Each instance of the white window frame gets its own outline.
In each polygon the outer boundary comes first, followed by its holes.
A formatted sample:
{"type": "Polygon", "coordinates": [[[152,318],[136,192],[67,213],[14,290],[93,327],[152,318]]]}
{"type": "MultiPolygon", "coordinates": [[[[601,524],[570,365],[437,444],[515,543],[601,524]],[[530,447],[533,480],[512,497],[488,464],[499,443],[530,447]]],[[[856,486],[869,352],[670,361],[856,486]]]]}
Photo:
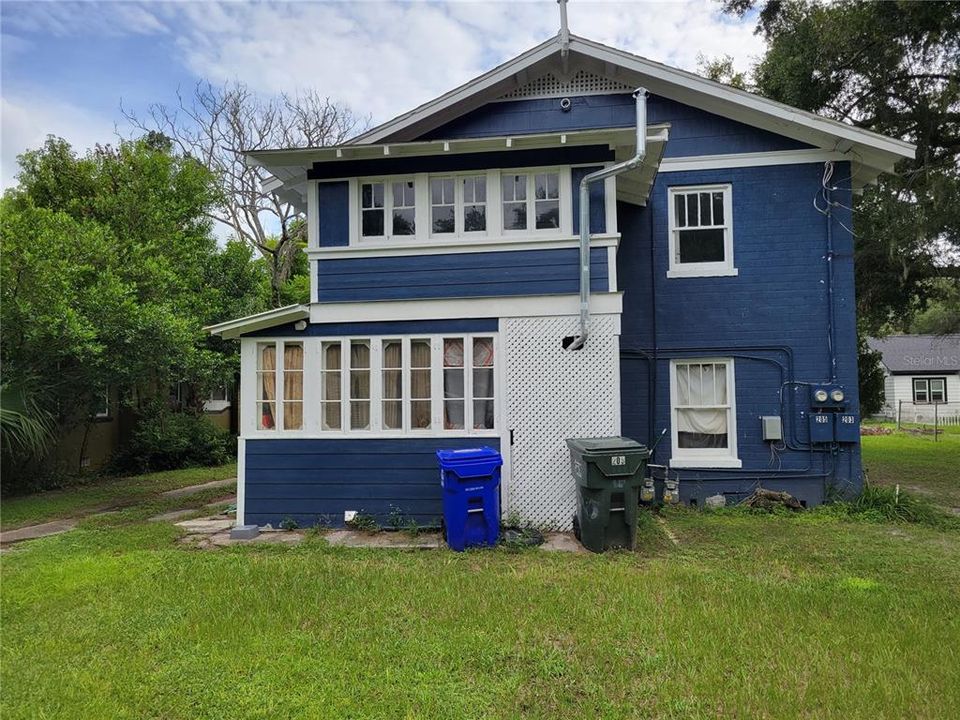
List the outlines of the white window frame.
{"type": "Polygon", "coordinates": [[[691,357],[672,360],[670,364],[670,390],[671,436],[672,451],[669,466],[679,468],[741,468],[743,462],[738,458],[737,442],[737,422],[735,372],[734,358],[710,357],[699,358],[691,357]],[[728,447],[721,449],[680,448],[678,440],[679,431],[678,412],[681,408],[678,405],[679,392],[677,380],[677,367],[681,365],[698,364],[726,363],[727,413],[727,427],[728,447]]]}
{"type": "Polygon", "coordinates": [[[426,185],[428,190],[427,207],[427,232],[431,241],[440,242],[464,238],[477,239],[487,237],[490,233],[490,177],[486,171],[464,171],[447,173],[431,173],[427,175],[426,185]],[[453,205],[454,211],[455,227],[453,232],[445,233],[436,233],[433,228],[433,203],[432,186],[433,180],[454,180],[454,200],[453,205]],[[486,199],[481,203],[471,201],[469,205],[483,205],[485,209],[485,230],[466,231],[465,227],[465,211],[466,205],[463,186],[463,180],[468,178],[483,178],[486,190],[486,199]]]}
{"type": "Polygon", "coordinates": [[[947,387],[946,377],[942,376],[935,376],[933,377],[918,377],[912,378],[912,398],[913,404],[920,405],[947,404],[947,387]],[[933,400],[934,391],[933,386],[934,381],[938,381],[940,385],[939,395],[941,396],[941,400],[933,400]],[[926,395],[926,400],[917,400],[917,390],[919,384],[923,386],[922,392],[926,395]]]}
{"type": "Polygon", "coordinates": [[[667,278],[737,276],[738,271],[734,264],[734,235],[732,201],[733,186],[729,182],[720,184],[694,185],[669,187],[667,191],[668,217],[668,235],[669,261],[667,278]],[[679,233],[681,229],[677,227],[675,199],[677,195],[685,195],[704,192],[713,193],[718,191],[723,193],[724,226],[706,226],[710,227],[722,227],[724,231],[724,261],[717,262],[680,263],[678,259],[679,245],[679,233]]]}
{"type": "Polygon", "coordinates": [[[409,241],[414,240],[419,236],[422,219],[420,209],[422,202],[423,189],[416,176],[410,175],[382,176],[381,177],[359,178],[357,184],[357,225],[358,235],[361,242],[378,241],[409,241]],[[393,235],[393,214],[394,206],[392,185],[397,182],[404,183],[413,183],[414,197],[414,215],[415,233],[408,235],[393,235]],[[363,184],[383,184],[384,192],[384,235],[363,235],[363,220],[362,193],[363,184]]]}
{"type": "Polygon", "coordinates": [[[569,190],[570,184],[570,169],[561,167],[541,167],[537,168],[509,168],[501,170],[498,185],[498,191],[500,195],[500,230],[504,236],[558,234],[563,233],[565,228],[564,217],[564,207],[568,205],[572,214],[572,198],[569,190]],[[502,184],[503,176],[526,175],[526,196],[525,200],[527,227],[523,229],[508,229],[504,227],[504,206],[507,201],[502,197],[502,184]],[[558,178],[558,216],[559,228],[536,228],[536,199],[535,195],[536,183],[536,176],[544,174],[556,174],[558,178]],[[565,173],[568,180],[564,182],[565,173]]]}
{"type": "Polygon", "coordinates": [[[243,366],[241,396],[253,398],[242,418],[242,436],[246,438],[354,438],[465,437],[500,437],[501,417],[504,390],[501,377],[503,358],[498,331],[482,332],[421,333],[308,337],[285,341],[302,344],[304,348],[303,407],[303,425],[301,430],[282,429],[282,410],[278,401],[275,429],[259,429],[258,349],[261,344],[274,344],[277,349],[277,387],[282,389],[283,355],[284,338],[250,338],[241,350],[243,366]],[[443,341],[446,337],[464,340],[465,373],[464,390],[465,398],[464,429],[445,429],[443,421],[443,341]],[[494,427],[489,429],[473,429],[473,343],[476,338],[492,338],[494,351],[493,374],[494,427]],[[411,428],[410,386],[411,344],[412,340],[428,340],[431,346],[431,428],[411,428]],[[368,429],[350,430],[350,352],[351,342],[370,342],[370,424],[368,429]],[[383,429],[383,376],[382,347],[385,340],[398,340],[402,342],[402,398],[403,428],[383,429]],[[341,427],[332,429],[323,428],[323,343],[340,343],[340,389],[341,427]]]}
{"type": "Polygon", "coordinates": [[[94,417],[97,419],[108,419],[111,417],[110,406],[110,386],[106,385],[103,390],[100,399],[103,403],[95,410],[94,417]]]}

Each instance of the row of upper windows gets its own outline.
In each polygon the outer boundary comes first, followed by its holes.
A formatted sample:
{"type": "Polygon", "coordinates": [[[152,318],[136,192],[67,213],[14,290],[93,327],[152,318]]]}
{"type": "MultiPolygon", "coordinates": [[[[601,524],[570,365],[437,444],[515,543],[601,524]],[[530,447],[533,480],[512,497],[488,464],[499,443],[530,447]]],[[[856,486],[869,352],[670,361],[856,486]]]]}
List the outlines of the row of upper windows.
{"type": "MultiPolygon", "coordinates": [[[[487,196],[488,176],[484,174],[461,176],[429,176],[427,187],[430,205],[429,236],[438,238],[487,233],[488,227],[487,196]]],[[[500,175],[501,229],[506,232],[533,230],[560,230],[560,175],[559,171],[505,173],[500,175]]],[[[379,238],[417,235],[417,184],[413,178],[360,182],[360,228],[362,238],[379,238]]]]}

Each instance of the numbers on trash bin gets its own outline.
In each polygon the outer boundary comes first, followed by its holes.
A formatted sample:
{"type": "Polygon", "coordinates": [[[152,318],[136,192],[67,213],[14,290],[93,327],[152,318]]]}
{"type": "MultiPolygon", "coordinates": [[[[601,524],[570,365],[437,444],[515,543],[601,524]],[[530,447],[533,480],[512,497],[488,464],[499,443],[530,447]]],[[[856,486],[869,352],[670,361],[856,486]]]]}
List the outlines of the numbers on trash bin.
{"type": "Polygon", "coordinates": [[[626,463],[626,456],[611,456],[611,465],[616,466],[624,466],[626,463]]]}

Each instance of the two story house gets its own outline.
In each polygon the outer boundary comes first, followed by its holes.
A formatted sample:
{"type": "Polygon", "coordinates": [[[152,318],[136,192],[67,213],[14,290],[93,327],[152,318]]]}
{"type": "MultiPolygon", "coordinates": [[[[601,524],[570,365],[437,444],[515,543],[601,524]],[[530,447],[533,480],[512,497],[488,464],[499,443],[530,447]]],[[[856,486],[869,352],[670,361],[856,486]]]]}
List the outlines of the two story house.
{"type": "Polygon", "coordinates": [[[912,145],[808,113],[577,36],[557,36],[450,92],[336,147],[258,151],[248,157],[272,173],[270,188],[307,213],[312,302],[218,324],[210,331],[242,342],[238,522],[275,525],[289,516],[303,525],[342,523],[346,510],[384,516],[393,510],[427,524],[442,513],[435,450],[491,445],[503,453],[502,512],[539,525],[568,529],[576,503],[565,438],[625,435],[655,447],[651,471],[658,482],[678,483],[682,503],[697,504],[718,492],[736,500],[759,486],[787,490],[808,505],[861,489],[854,297],[852,195],[915,151],[912,145]],[[587,186],[589,211],[582,214],[579,186],[586,175],[636,157],[627,171],[587,186]],[[588,223],[587,245],[581,248],[580,224],[588,223]]]}

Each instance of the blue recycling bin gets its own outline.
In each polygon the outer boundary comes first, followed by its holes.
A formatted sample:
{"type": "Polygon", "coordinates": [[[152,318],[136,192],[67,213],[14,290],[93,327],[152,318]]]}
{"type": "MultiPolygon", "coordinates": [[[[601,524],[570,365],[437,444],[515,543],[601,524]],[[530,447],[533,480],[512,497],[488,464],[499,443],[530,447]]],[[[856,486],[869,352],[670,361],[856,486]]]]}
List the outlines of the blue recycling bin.
{"type": "Polygon", "coordinates": [[[458,553],[468,547],[493,546],[498,542],[500,512],[499,489],[503,459],[499,452],[488,446],[470,449],[452,450],[440,450],[436,452],[439,463],[441,484],[443,491],[443,507],[447,545],[458,553]]]}

